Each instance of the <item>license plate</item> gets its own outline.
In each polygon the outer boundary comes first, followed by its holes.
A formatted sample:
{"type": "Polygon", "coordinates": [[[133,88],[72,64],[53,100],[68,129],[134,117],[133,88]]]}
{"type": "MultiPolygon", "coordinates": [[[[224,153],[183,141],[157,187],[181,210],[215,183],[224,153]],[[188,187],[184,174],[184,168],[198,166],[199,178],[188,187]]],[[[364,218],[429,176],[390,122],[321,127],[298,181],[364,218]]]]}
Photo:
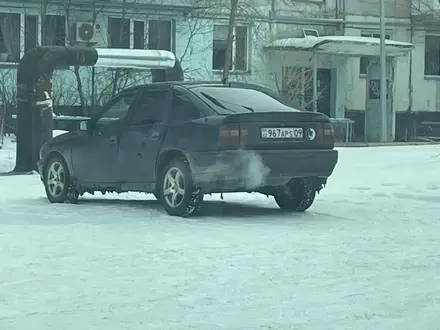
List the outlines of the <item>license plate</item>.
{"type": "Polygon", "coordinates": [[[282,128],[261,128],[261,137],[264,139],[302,139],[303,137],[303,129],[301,128],[288,128],[284,127],[282,128]]]}

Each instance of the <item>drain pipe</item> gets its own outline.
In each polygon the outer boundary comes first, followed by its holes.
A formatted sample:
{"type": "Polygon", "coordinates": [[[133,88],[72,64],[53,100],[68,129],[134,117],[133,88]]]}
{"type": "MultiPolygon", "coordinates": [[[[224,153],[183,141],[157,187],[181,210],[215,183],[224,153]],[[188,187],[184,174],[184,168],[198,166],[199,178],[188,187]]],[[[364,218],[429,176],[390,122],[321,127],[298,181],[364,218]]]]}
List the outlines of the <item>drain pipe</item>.
{"type": "Polygon", "coordinates": [[[269,26],[270,36],[273,37],[273,20],[276,15],[275,11],[276,9],[275,0],[271,0],[270,6],[271,4],[271,9],[269,15],[269,26]]]}
{"type": "MultiPolygon", "coordinates": [[[[408,112],[410,113],[412,112],[413,104],[413,92],[412,75],[412,71],[413,57],[412,50],[409,54],[410,59],[409,68],[409,78],[408,83],[409,101],[408,112]]],[[[413,25],[413,18],[411,14],[410,23],[410,43],[413,44],[413,36],[414,32],[413,25]]]]}
{"type": "MultiPolygon", "coordinates": [[[[408,90],[408,102],[409,102],[407,111],[407,115],[409,118],[409,120],[405,120],[406,124],[405,139],[407,142],[409,139],[409,132],[407,131],[411,129],[411,136],[416,134],[415,133],[415,129],[414,122],[412,118],[413,110],[413,81],[412,77],[413,61],[413,54],[412,50],[409,54],[409,67],[408,90]],[[409,125],[407,124],[410,123],[409,125]]],[[[413,37],[414,31],[413,24],[414,24],[413,20],[413,16],[411,14],[410,21],[410,43],[413,44],[413,37]]]]}

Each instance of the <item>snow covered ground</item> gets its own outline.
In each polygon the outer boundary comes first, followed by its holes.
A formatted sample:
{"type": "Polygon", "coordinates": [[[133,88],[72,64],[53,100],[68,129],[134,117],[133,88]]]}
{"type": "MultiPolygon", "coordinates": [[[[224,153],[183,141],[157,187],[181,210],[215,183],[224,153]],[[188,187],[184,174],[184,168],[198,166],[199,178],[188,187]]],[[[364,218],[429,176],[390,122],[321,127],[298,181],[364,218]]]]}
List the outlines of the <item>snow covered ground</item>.
{"type": "MultiPolygon", "coordinates": [[[[50,205],[37,175],[0,177],[0,329],[10,330],[147,329],[407,329],[440,329],[440,146],[343,148],[336,171],[312,208],[304,214],[282,214],[271,198],[250,194],[226,194],[224,203],[217,196],[208,198],[201,216],[190,219],[169,217],[152,197],[136,194],[101,196],[88,196],[78,205],[50,205]]],[[[14,162],[14,144],[8,142],[0,153],[0,172],[12,169],[14,162]]]]}

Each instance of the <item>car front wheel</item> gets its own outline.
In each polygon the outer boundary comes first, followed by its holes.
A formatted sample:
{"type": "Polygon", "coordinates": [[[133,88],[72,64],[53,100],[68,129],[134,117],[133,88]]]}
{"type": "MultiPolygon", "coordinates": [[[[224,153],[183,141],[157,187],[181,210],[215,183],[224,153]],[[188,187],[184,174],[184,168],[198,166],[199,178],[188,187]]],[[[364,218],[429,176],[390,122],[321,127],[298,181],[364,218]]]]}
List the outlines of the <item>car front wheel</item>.
{"type": "Polygon", "coordinates": [[[282,190],[278,194],[274,196],[276,202],[280,208],[284,210],[289,211],[303,212],[310,208],[314,201],[316,194],[316,189],[305,180],[298,180],[290,183],[282,190]]]}
{"type": "Polygon", "coordinates": [[[44,175],[44,181],[45,189],[48,200],[52,203],[63,203],[68,198],[69,186],[69,172],[64,160],[60,156],[55,156],[48,161],[44,175]]]}
{"type": "Polygon", "coordinates": [[[168,163],[162,172],[159,193],[160,191],[160,200],[165,210],[171,215],[176,216],[187,217],[192,215],[199,211],[203,200],[203,193],[194,184],[190,168],[187,162],[179,159],[180,160],[174,160],[168,163]]]}

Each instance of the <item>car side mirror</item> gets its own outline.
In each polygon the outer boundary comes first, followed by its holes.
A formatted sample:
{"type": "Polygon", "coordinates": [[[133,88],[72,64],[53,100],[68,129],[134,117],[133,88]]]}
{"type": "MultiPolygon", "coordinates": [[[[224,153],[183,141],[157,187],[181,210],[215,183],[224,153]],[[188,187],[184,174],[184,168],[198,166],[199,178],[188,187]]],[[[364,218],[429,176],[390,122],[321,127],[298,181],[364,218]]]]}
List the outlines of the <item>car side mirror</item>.
{"type": "Polygon", "coordinates": [[[81,121],[80,124],[80,131],[88,131],[89,129],[88,121],[81,121]]]}

